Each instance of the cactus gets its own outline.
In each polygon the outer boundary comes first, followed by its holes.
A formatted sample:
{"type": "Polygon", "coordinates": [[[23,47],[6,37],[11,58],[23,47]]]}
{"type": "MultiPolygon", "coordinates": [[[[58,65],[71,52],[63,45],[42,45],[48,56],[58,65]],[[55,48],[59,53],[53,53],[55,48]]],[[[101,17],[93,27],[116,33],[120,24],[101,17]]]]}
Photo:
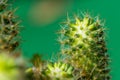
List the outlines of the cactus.
{"type": "Polygon", "coordinates": [[[44,76],[45,67],[45,63],[42,59],[41,61],[41,56],[38,54],[34,54],[33,59],[32,57],[31,61],[33,65],[33,66],[29,68],[25,71],[26,73],[26,77],[27,75],[28,80],[49,80],[46,78],[48,78],[45,74],[44,76]]]}
{"type": "Polygon", "coordinates": [[[71,18],[68,18],[64,25],[63,29],[58,32],[60,32],[62,37],[61,38],[59,41],[60,41],[62,47],[61,48],[61,52],[62,54],[68,56],[65,59],[67,63],[68,63],[74,66],[75,70],[74,71],[74,76],[75,76],[77,80],[110,80],[109,71],[110,71],[109,68],[108,64],[109,62],[109,57],[107,53],[107,50],[105,40],[105,30],[104,25],[100,21],[98,17],[94,18],[93,19],[90,15],[86,14],[83,18],[75,16],[76,17],[72,20],[69,19],[71,18]]]}
{"type": "Polygon", "coordinates": [[[18,78],[20,74],[16,64],[15,59],[11,56],[7,55],[4,53],[0,53],[0,80],[18,80],[18,78]]]}
{"type": "MultiPolygon", "coordinates": [[[[58,61],[54,62],[48,62],[48,63],[41,60],[41,57],[37,54],[34,55],[31,61],[33,65],[33,66],[29,68],[25,71],[27,79],[24,80],[109,80],[111,79],[109,73],[110,72],[109,65],[109,60],[110,62],[109,56],[107,52],[106,42],[105,35],[105,28],[103,24],[98,17],[94,18],[91,17],[91,16],[87,14],[82,17],[79,17],[75,16],[75,18],[71,20],[70,20],[69,16],[66,22],[64,23],[63,28],[59,31],[61,34],[59,41],[61,44],[61,52],[60,52],[63,57],[63,60],[58,61]]],[[[7,10],[7,0],[1,0],[0,3],[0,79],[5,80],[17,80],[19,72],[18,67],[16,67],[16,62],[15,64],[16,59],[12,56],[8,54],[6,56],[6,53],[15,53],[19,45],[19,39],[20,41],[19,34],[20,27],[18,21],[14,15],[14,10],[7,10]]],[[[25,79],[21,78],[19,79],[23,80],[25,79]]],[[[24,74],[21,76],[24,77],[24,74]]]]}
{"type": "Polygon", "coordinates": [[[32,71],[30,72],[34,73],[31,75],[36,75],[38,76],[34,76],[34,80],[56,80],[109,80],[111,79],[109,73],[110,72],[109,65],[109,60],[110,62],[109,56],[107,52],[105,34],[105,30],[104,26],[98,17],[94,18],[90,17],[90,15],[85,15],[83,18],[75,17],[75,19],[71,21],[70,21],[69,17],[68,19],[63,26],[65,26],[59,32],[61,33],[61,37],[59,41],[60,41],[61,45],[61,53],[63,53],[59,55],[65,56],[64,57],[62,61],[58,59],[58,61],[57,62],[49,63],[45,65],[45,68],[41,69],[42,66],[43,68],[43,65],[39,65],[42,62],[39,62],[40,59],[35,58],[35,64],[33,65],[38,65],[40,66],[28,69],[28,72],[32,71]],[[42,77],[42,78],[39,77],[43,76],[42,77]],[[36,73],[33,72],[35,71],[36,73]],[[43,77],[44,75],[44,79],[43,77]]]}
{"type": "Polygon", "coordinates": [[[27,79],[30,80],[74,80],[73,74],[73,70],[74,70],[72,66],[68,64],[58,61],[59,62],[49,62],[47,63],[41,60],[41,57],[37,54],[35,54],[32,59],[31,62],[32,60],[33,67],[28,68],[26,71],[27,79]]]}
{"type": "Polygon", "coordinates": [[[74,80],[72,72],[73,72],[73,67],[65,63],[60,62],[56,62],[54,63],[49,63],[47,66],[47,68],[45,72],[47,76],[48,75],[50,78],[50,80],[74,80]]]}
{"type": "Polygon", "coordinates": [[[19,54],[18,50],[17,52],[17,48],[19,45],[19,38],[20,40],[18,33],[19,35],[19,24],[18,19],[17,21],[15,16],[14,15],[14,11],[16,10],[10,10],[6,7],[8,7],[7,1],[9,0],[0,0],[0,79],[3,80],[21,80],[25,77],[21,74],[23,74],[23,66],[20,65],[22,64],[18,62],[22,62],[20,61],[20,57],[18,58],[19,55],[15,54],[12,53],[17,53],[19,54]],[[23,77],[18,76],[20,75],[23,77]]]}
{"type": "Polygon", "coordinates": [[[6,6],[7,8],[7,0],[1,0],[0,3],[0,52],[6,51],[4,52],[9,53],[10,53],[14,51],[15,51],[15,50],[19,45],[19,39],[18,41],[19,37],[19,35],[18,37],[20,27],[19,26],[19,21],[17,21],[15,16],[14,15],[14,11],[16,10],[7,10],[6,6]]]}

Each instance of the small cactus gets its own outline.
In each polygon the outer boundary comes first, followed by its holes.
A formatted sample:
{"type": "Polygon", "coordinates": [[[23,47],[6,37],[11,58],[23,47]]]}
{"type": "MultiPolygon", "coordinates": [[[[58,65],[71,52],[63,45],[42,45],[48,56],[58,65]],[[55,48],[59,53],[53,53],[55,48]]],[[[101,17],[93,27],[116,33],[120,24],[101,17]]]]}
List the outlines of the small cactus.
{"type": "Polygon", "coordinates": [[[74,74],[77,78],[75,79],[80,80],[110,80],[109,71],[110,71],[108,67],[109,59],[109,55],[108,57],[107,50],[105,40],[105,30],[104,26],[100,21],[98,17],[94,19],[88,15],[86,15],[82,17],[84,18],[75,17],[73,20],[71,20],[68,18],[67,22],[65,22],[63,29],[58,32],[60,32],[62,37],[61,38],[60,42],[62,47],[61,52],[61,53],[66,55],[67,56],[66,60],[69,64],[73,65],[75,69],[74,74]]]}
{"type": "Polygon", "coordinates": [[[45,70],[46,76],[47,74],[50,78],[50,80],[74,80],[72,73],[73,71],[73,67],[67,64],[60,62],[57,62],[53,63],[48,63],[46,71],[45,70]]]}
{"type": "Polygon", "coordinates": [[[59,61],[57,62],[49,62],[47,63],[41,60],[41,57],[37,54],[35,54],[32,59],[31,61],[33,65],[33,67],[27,69],[26,71],[26,75],[28,80],[74,80],[73,73],[74,68],[70,65],[59,61]]]}

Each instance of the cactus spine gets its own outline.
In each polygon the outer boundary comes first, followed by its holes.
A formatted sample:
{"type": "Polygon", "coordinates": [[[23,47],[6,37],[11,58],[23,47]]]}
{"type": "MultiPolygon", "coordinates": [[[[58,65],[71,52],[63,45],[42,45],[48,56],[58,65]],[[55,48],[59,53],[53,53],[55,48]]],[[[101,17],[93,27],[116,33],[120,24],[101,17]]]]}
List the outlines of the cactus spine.
{"type": "Polygon", "coordinates": [[[102,24],[98,18],[98,17],[94,19],[88,15],[86,15],[82,17],[84,18],[75,17],[74,20],[70,20],[68,17],[67,23],[66,21],[64,25],[63,24],[64,28],[60,31],[62,38],[60,41],[62,47],[61,52],[67,56],[66,61],[67,62],[74,66],[75,70],[74,71],[74,76],[75,76],[77,80],[110,80],[108,64],[109,62],[109,57],[107,53],[107,50],[105,40],[105,29],[103,24],[102,26],[102,24]]]}

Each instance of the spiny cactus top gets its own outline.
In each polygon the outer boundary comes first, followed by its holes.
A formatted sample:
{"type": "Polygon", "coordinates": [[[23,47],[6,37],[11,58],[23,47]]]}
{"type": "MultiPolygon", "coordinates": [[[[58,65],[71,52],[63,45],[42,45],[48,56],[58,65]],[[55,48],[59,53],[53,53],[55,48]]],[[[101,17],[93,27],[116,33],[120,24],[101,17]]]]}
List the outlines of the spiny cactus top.
{"type": "Polygon", "coordinates": [[[2,0],[1,2],[0,0],[0,8],[1,12],[0,13],[0,51],[4,51],[11,52],[13,51],[18,47],[19,43],[18,37],[19,29],[19,24],[18,26],[19,22],[17,20],[16,22],[16,17],[14,15],[14,10],[8,10],[4,9],[7,5],[6,0],[2,0]]]}
{"type": "Polygon", "coordinates": [[[74,80],[72,72],[73,72],[73,67],[69,65],[64,63],[59,62],[57,63],[52,63],[54,64],[50,63],[47,65],[47,68],[45,72],[50,78],[50,80],[74,80]]]}
{"type": "Polygon", "coordinates": [[[60,42],[62,46],[62,50],[61,48],[62,53],[67,55],[67,62],[75,66],[76,71],[75,69],[74,73],[78,80],[109,80],[110,78],[108,73],[109,73],[108,65],[109,61],[109,57],[108,57],[106,45],[105,40],[105,29],[103,24],[102,26],[102,24],[98,18],[93,18],[88,15],[86,15],[82,18],[78,17],[74,17],[76,18],[72,20],[68,19],[68,20],[63,26],[63,28],[60,32],[62,37],[61,38],[60,42]]]}

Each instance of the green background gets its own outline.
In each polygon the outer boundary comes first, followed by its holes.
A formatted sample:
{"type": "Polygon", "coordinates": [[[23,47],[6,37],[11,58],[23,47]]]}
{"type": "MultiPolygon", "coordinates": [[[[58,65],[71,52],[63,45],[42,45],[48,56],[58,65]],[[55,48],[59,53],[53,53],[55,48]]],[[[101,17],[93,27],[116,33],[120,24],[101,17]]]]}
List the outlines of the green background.
{"type": "MultiPolygon", "coordinates": [[[[56,42],[58,36],[56,33],[60,28],[59,23],[65,19],[66,17],[66,15],[61,16],[59,19],[48,25],[47,25],[42,26],[41,24],[39,28],[39,25],[35,25],[29,22],[28,18],[28,14],[27,14],[31,7],[33,2],[37,0],[15,0],[13,1],[12,2],[12,6],[17,7],[18,7],[18,10],[16,12],[16,16],[17,14],[20,18],[22,22],[21,21],[22,26],[24,26],[23,30],[21,32],[22,40],[23,40],[21,45],[22,51],[23,49],[23,54],[26,58],[30,58],[34,53],[39,53],[44,55],[42,56],[46,59],[50,59],[51,55],[56,53],[59,52],[60,46],[57,41],[56,42]]],[[[74,0],[72,3],[71,7],[68,11],[68,12],[71,16],[73,13],[77,13],[79,11],[88,11],[94,15],[101,15],[99,16],[103,19],[105,19],[108,30],[109,30],[108,33],[107,39],[109,41],[107,42],[110,56],[112,62],[111,63],[111,70],[112,80],[120,80],[120,59],[120,22],[120,1],[118,0],[74,0]]]]}

